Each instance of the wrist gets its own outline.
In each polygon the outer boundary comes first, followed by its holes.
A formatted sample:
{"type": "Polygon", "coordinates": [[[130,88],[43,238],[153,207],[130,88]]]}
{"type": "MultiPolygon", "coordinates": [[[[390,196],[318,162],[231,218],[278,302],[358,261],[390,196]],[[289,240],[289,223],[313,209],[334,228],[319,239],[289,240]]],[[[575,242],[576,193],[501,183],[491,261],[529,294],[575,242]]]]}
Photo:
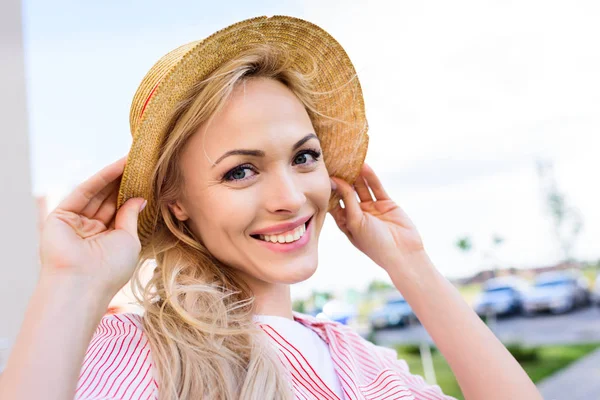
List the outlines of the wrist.
{"type": "Polygon", "coordinates": [[[112,296],[93,283],[89,277],[81,276],[63,276],[56,274],[41,274],[36,290],[37,292],[50,303],[56,304],[62,307],[67,308],[72,312],[79,310],[89,313],[92,316],[102,316],[106,311],[112,298],[112,296]]]}
{"type": "Polygon", "coordinates": [[[385,269],[397,289],[403,291],[405,286],[409,285],[414,290],[428,283],[432,283],[433,278],[438,275],[438,271],[426,252],[423,250],[415,253],[405,254],[395,258],[393,262],[389,263],[385,269]]]}
{"type": "Polygon", "coordinates": [[[381,266],[390,274],[403,273],[409,274],[416,270],[417,271],[426,268],[435,268],[431,260],[425,250],[421,250],[419,251],[413,252],[406,254],[400,252],[392,257],[390,259],[386,264],[381,266]]]}

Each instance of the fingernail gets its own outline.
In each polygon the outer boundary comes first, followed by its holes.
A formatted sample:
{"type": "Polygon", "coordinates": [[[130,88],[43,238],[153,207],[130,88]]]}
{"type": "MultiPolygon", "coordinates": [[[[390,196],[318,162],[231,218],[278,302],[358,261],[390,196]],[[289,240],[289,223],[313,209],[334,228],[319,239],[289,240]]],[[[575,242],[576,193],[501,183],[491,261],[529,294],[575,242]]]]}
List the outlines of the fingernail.
{"type": "Polygon", "coordinates": [[[334,180],[330,178],[331,186],[332,190],[336,191],[335,190],[337,189],[337,184],[334,180]]]}
{"type": "Polygon", "coordinates": [[[144,201],[140,207],[139,212],[142,212],[144,208],[145,208],[147,204],[147,200],[144,200],[144,201]]]}

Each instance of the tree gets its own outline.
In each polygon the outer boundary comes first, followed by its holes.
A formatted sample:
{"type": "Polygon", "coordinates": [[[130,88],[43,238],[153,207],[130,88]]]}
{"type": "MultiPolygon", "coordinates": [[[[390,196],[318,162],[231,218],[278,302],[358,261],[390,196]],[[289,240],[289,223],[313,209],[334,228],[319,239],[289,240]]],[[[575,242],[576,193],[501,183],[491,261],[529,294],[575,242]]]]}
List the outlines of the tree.
{"type": "Polygon", "coordinates": [[[552,161],[542,160],[538,160],[536,164],[538,176],[540,180],[543,195],[546,207],[554,225],[554,234],[561,248],[563,260],[567,262],[574,261],[572,251],[577,239],[583,228],[583,219],[579,210],[575,207],[568,204],[564,193],[559,190],[554,173],[554,167],[552,161]]]}
{"type": "Polygon", "coordinates": [[[459,238],[456,242],[456,245],[459,249],[465,253],[468,253],[473,247],[472,242],[469,236],[459,238]]]}
{"type": "Polygon", "coordinates": [[[369,283],[367,290],[367,293],[371,294],[381,292],[385,292],[395,288],[394,287],[394,286],[387,282],[379,280],[374,280],[369,283]]]}
{"type": "Polygon", "coordinates": [[[499,266],[502,264],[498,256],[497,249],[506,241],[503,237],[497,234],[493,234],[491,240],[491,244],[489,249],[485,253],[485,258],[489,261],[494,272],[494,276],[496,276],[498,272],[499,266]]]}
{"type": "Polygon", "coordinates": [[[306,305],[304,300],[300,299],[295,299],[292,304],[292,308],[293,310],[301,313],[305,313],[306,311],[306,305]]]}
{"type": "MultiPolygon", "coordinates": [[[[490,264],[490,268],[494,270],[494,275],[495,275],[499,266],[500,262],[497,256],[496,250],[505,242],[505,238],[497,234],[493,234],[491,240],[491,244],[489,248],[480,250],[478,254],[481,259],[483,264],[490,264]]],[[[466,254],[470,253],[474,249],[474,245],[472,239],[468,236],[464,236],[457,239],[455,243],[456,247],[461,251],[466,254]]]]}
{"type": "Polygon", "coordinates": [[[494,234],[492,238],[492,242],[495,247],[499,246],[504,243],[505,239],[497,234],[494,234]]]}
{"type": "Polygon", "coordinates": [[[310,297],[309,301],[316,309],[321,310],[322,310],[323,306],[330,300],[334,298],[333,294],[331,292],[325,291],[321,291],[313,290],[310,297]]]}

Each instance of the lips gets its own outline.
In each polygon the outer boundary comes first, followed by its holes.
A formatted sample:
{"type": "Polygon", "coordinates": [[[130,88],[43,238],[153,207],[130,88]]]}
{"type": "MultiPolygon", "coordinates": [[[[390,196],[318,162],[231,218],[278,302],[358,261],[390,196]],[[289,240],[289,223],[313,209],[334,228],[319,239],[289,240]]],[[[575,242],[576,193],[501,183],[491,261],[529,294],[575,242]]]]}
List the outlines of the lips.
{"type": "Polygon", "coordinates": [[[297,224],[296,222],[286,225],[297,225],[292,229],[284,231],[278,228],[284,225],[279,225],[276,227],[272,227],[258,232],[274,232],[272,233],[256,233],[250,234],[254,239],[270,243],[283,245],[292,243],[298,241],[305,235],[312,218],[312,216],[307,219],[305,218],[298,221],[306,220],[303,224],[297,224]]]}
{"type": "Polygon", "coordinates": [[[296,219],[297,220],[276,225],[258,230],[251,232],[249,236],[257,237],[260,235],[273,235],[282,234],[287,232],[292,231],[298,227],[306,223],[311,219],[313,215],[304,217],[296,219]]]}
{"type": "Polygon", "coordinates": [[[252,237],[256,240],[256,244],[269,251],[282,254],[301,254],[297,252],[303,251],[311,240],[312,234],[312,216],[305,224],[296,229],[302,230],[305,229],[305,232],[296,240],[292,237],[290,242],[287,242],[287,237],[285,242],[279,243],[279,235],[276,236],[277,242],[271,242],[273,235],[253,235],[252,237]],[[270,241],[264,240],[268,236],[270,241]]]}

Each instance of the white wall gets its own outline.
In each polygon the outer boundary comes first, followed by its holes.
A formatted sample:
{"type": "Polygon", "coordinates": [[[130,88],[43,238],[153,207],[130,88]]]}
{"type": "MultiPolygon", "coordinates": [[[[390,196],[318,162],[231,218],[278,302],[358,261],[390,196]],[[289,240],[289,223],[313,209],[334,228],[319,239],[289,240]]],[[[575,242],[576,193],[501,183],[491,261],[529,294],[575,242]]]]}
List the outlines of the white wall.
{"type": "Polygon", "coordinates": [[[7,348],[14,339],[20,326],[27,302],[37,279],[38,269],[36,214],[31,185],[29,143],[25,92],[24,59],[20,0],[1,0],[0,5],[0,102],[0,285],[0,371],[6,360],[7,348]]]}

